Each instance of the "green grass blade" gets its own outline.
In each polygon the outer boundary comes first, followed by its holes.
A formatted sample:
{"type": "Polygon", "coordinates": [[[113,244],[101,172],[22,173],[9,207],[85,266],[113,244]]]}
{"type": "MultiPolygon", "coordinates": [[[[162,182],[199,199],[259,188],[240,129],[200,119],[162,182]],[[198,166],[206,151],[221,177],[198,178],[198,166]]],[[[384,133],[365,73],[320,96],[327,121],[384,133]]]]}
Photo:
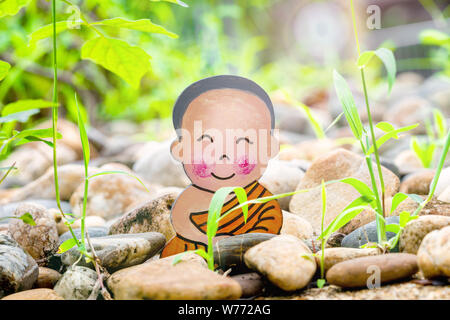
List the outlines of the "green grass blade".
{"type": "Polygon", "coordinates": [[[391,214],[400,204],[400,203],[404,201],[408,196],[407,194],[400,192],[399,191],[392,199],[392,203],[390,211],[391,214]]]}
{"type": "Polygon", "coordinates": [[[0,185],[3,182],[10,173],[15,167],[16,162],[14,162],[7,170],[7,171],[2,177],[0,180],[0,185]]]}
{"type": "Polygon", "coordinates": [[[359,140],[361,140],[363,132],[363,126],[356,107],[353,96],[347,83],[345,79],[334,69],[334,84],[336,92],[343,109],[346,118],[355,137],[359,140]]]}
{"type": "Polygon", "coordinates": [[[353,178],[349,177],[351,178],[346,178],[339,180],[343,183],[349,184],[350,185],[356,189],[360,194],[366,198],[373,199],[375,199],[375,195],[371,188],[368,186],[363,182],[357,179],[353,178]]]}
{"type": "MultiPolygon", "coordinates": [[[[418,126],[420,124],[416,124],[408,126],[407,126],[396,129],[385,134],[379,138],[376,142],[377,149],[378,148],[382,146],[382,145],[392,138],[395,139],[399,139],[398,134],[406,132],[412,130],[418,126]]],[[[372,145],[367,152],[368,156],[374,152],[374,146],[372,145]]]]}
{"type": "Polygon", "coordinates": [[[89,143],[84,123],[82,117],[79,105],[78,104],[77,96],[75,93],[75,100],[77,108],[78,124],[81,142],[82,146],[84,162],[86,175],[87,177],[87,170],[90,159],[90,152],[89,143]]]}
{"type": "Polygon", "coordinates": [[[392,51],[386,48],[379,48],[374,52],[383,63],[385,67],[387,72],[388,84],[388,92],[390,93],[392,89],[393,85],[395,81],[397,69],[396,71],[396,63],[394,55],[392,51]]]}
{"type": "Polygon", "coordinates": [[[150,191],[146,186],[144,182],[135,175],[129,172],[117,170],[113,170],[111,171],[105,171],[97,173],[92,175],[87,178],[89,180],[95,177],[103,175],[114,174],[123,174],[135,178],[149,193],[150,191]]]}

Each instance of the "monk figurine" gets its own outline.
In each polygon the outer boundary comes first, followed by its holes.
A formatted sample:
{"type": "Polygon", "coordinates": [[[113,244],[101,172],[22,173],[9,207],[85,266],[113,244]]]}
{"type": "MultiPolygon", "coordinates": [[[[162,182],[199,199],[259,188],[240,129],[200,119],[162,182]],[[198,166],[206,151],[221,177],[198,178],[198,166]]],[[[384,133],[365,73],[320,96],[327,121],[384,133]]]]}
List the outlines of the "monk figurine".
{"type": "MultiPolygon", "coordinates": [[[[173,112],[173,123],[177,133],[177,139],[171,144],[171,152],[174,158],[182,163],[185,172],[192,183],[178,197],[172,206],[171,221],[177,236],[169,240],[160,256],[164,257],[199,248],[207,249],[207,225],[209,204],[215,192],[222,187],[243,187],[249,200],[273,195],[258,182],[269,162],[279,151],[279,143],[274,134],[274,114],[272,102],[266,92],[252,80],[236,76],[222,75],[200,80],[187,87],[176,101],[173,112]]],[[[245,224],[242,209],[236,209],[220,221],[214,242],[226,237],[247,233],[266,233],[279,234],[283,218],[279,203],[275,200],[260,204],[252,204],[248,206],[248,218],[245,224]]],[[[222,209],[222,214],[239,204],[233,192],[228,197],[222,209]]]]}

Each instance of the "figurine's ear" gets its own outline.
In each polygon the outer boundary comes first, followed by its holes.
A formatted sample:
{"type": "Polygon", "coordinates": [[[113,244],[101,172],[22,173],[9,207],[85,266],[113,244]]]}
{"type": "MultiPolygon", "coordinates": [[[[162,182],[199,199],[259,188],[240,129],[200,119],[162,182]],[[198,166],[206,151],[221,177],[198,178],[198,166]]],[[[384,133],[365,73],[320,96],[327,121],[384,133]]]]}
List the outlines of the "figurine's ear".
{"type": "Polygon", "coordinates": [[[170,150],[171,154],[174,159],[180,162],[183,162],[183,145],[181,141],[182,139],[182,137],[178,137],[171,143],[170,150]]]}
{"type": "Polygon", "coordinates": [[[274,158],[279,152],[280,148],[279,138],[278,134],[278,130],[272,130],[272,135],[271,133],[270,138],[269,155],[270,159],[274,158]]]}

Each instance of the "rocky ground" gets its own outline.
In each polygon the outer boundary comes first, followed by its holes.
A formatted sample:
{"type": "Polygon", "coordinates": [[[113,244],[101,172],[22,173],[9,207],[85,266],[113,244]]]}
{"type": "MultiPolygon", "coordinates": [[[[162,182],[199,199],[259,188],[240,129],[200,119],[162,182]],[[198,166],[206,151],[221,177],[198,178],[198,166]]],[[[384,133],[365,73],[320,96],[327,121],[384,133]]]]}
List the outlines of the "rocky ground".
{"type": "MultiPolygon", "coordinates": [[[[72,237],[56,205],[51,149],[37,141],[18,147],[0,166],[5,167],[15,162],[18,169],[0,185],[0,219],[30,213],[37,225],[31,226],[18,219],[10,218],[0,220],[0,299],[101,299],[102,285],[114,299],[419,299],[450,299],[450,159],[446,163],[433,198],[421,212],[418,219],[410,221],[404,229],[397,247],[386,255],[376,248],[361,249],[360,245],[377,240],[374,214],[368,211],[362,213],[335,233],[327,242],[324,261],[327,283],[321,290],[315,284],[320,275],[318,258],[311,255],[320,249],[320,243],[316,240],[320,230],[322,204],[319,189],[280,200],[284,218],[281,235],[249,234],[220,240],[215,249],[215,259],[220,272],[209,271],[203,258],[193,254],[185,255],[180,263],[173,265],[172,258],[159,259],[159,251],[175,233],[170,223],[170,211],[175,198],[189,182],[180,165],[170,157],[171,132],[163,142],[140,142],[133,138],[144,130],[144,125],[116,121],[90,130],[91,156],[89,175],[108,170],[120,170],[135,174],[145,183],[146,188],[131,176],[119,174],[98,176],[89,182],[86,224],[92,244],[101,264],[106,270],[104,283],[98,281],[98,274],[90,261],[86,261],[75,247],[61,254],[56,252],[60,244],[72,237]]],[[[370,183],[364,159],[356,147],[340,142],[351,135],[343,120],[327,134],[325,139],[316,140],[302,112],[274,98],[277,123],[284,148],[271,162],[260,182],[274,194],[319,186],[321,182],[351,177],[370,183]]],[[[413,134],[422,136],[425,132],[424,119],[432,114],[432,107],[438,107],[450,118],[450,94],[448,82],[433,78],[425,80],[415,74],[404,74],[399,77],[391,97],[377,101],[374,114],[376,121],[388,120],[396,126],[422,123],[413,134]]],[[[424,169],[409,147],[410,133],[386,144],[380,149],[386,188],[385,204],[389,210],[394,195],[399,191],[426,196],[435,173],[434,169],[424,169]]],[[[63,211],[79,217],[82,210],[84,179],[81,144],[76,126],[62,119],[58,125],[63,137],[58,143],[58,170],[63,211]]],[[[348,184],[336,183],[327,186],[327,210],[325,226],[360,195],[348,184]]],[[[332,94],[325,93],[310,97],[310,104],[325,128],[341,110],[332,94]]],[[[418,203],[408,199],[389,214],[388,223],[398,223],[401,211],[415,211],[418,203]]],[[[80,236],[80,219],[73,223],[75,235],[80,236]]]]}

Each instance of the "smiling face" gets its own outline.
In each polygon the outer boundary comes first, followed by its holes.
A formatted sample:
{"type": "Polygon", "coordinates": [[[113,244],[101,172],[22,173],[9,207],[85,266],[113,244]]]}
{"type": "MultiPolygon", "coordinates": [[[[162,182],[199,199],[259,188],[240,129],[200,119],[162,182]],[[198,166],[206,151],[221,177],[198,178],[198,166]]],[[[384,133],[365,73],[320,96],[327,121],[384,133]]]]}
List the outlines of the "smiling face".
{"type": "Polygon", "coordinates": [[[172,145],[172,155],[182,162],[186,173],[194,185],[213,191],[225,186],[246,186],[260,177],[267,166],[268,160],[278,152],[278,145],[271,133],[271,116],[267,107],[261,99],[248,92],[235,89],[216,89],[205,92],[193,100],[189,105],[183,117],[182,124],[181,142],[175,141],[172,145]]]}

